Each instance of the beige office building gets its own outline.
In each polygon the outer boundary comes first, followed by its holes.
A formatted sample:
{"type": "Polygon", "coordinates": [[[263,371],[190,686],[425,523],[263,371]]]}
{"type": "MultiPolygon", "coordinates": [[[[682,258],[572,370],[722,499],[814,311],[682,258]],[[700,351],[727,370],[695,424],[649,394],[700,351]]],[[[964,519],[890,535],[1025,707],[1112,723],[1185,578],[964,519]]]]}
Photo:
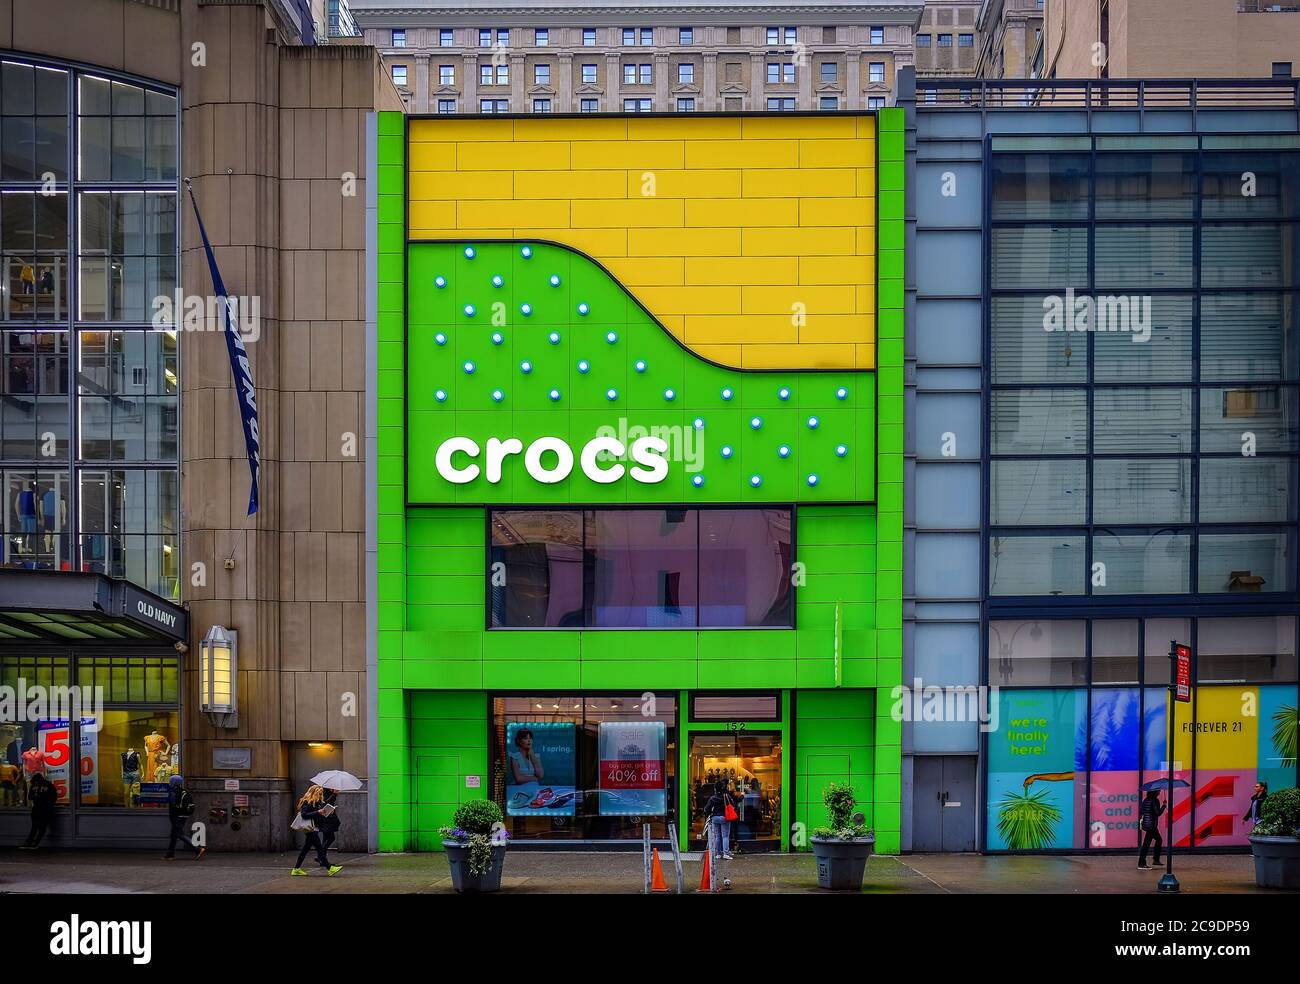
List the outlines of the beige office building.
{"type": "Polygon", "coordinates": [[[975,74],[984,79],[1006,79],[1035,78],[1038,73],[1035,63],[1035,56],[1040,47],[1043,22],[1044,0],[981,0],[977,16],[977,62],[975,74]]]}
{"type": "Polygon", "coordinates": [[[976,72],[979,49],[977,21],[980,5],[979,0],[961,0],[957,2],[941,2],[937,0],[927,0],[915,38],[915,65],[918,78],[927,77],[959,78],[973,76],[976,72]]]}
{"type": "Polygon", "coordinates": [[[1040,58],[1043,78],[1292,78],[1300,60],[1300,5],[1259,0],[1045,0],[1040,58]]]}
{"type": "Polygon", "coordinates": [[[465,3],[455,5],[395,4],[388,0],[355,0],[349,5],[366,43],[379,48],[388,71],[411,113],[543,113],[863,110],[893,105],[896,69],[913,64],[914,34],[924,6],[921,1],[882,0],[779,2],[764,0],[727,8],[688,3],[639,4],[622,7],[582,0],[560,5],[547,2],[465,3]]]}

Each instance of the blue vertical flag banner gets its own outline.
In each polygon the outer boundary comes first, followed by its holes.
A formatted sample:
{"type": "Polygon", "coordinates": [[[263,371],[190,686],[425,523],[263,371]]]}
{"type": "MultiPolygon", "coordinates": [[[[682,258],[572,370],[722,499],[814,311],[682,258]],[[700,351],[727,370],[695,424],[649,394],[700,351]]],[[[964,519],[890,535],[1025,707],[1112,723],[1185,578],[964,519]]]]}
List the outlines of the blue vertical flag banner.
{"type": "Polygon", "coordinates": [[[189,178],[185,183],[191,199],[218,303],[224,322],[223,326],[242,423],[251,478],[247,516],[257,513],[259,505],[258,484],[260,465],[260,446],[256,394],[247,352],[239,332],[237,319],[231,300],[228,296],[203,224],[189,178]]]}

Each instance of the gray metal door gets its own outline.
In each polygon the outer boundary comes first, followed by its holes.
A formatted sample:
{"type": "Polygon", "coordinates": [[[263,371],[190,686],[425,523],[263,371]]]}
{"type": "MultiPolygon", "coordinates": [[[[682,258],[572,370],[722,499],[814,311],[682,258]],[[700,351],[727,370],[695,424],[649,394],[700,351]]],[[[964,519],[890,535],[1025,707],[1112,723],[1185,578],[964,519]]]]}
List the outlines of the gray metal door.
{"type": "Polygon", "coordinates": [[[942,757],[916,756],[913,760],[913,786],[914,824],[912,836],[912,850],[921,854],[943,851],[943,815],[945,811],[942,802],[944,771],[942,757]]]}
{"type": "Polygon", "coordinates": [[[942,852],[973,852],[975,848],[975,822],[976,758],[972,756],[947,756],[942,758],[941,822],[942,836],[942,852]]]}

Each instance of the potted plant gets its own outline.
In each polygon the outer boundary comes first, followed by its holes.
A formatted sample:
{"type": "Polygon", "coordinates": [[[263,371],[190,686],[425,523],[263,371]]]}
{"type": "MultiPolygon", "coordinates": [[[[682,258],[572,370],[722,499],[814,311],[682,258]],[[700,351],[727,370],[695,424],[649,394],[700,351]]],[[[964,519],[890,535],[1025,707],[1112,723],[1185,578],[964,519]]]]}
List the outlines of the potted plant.
{"type": "Polygon", "coordinates": [[[465,802],[458,807],[453,818],[453,825],[440,828],[450,867],[453,887],[456,892],[491,892],[499,890],[508,836],[500,807],[493,801],[480,799],[465,802]]]}
{"type": "Polygon", "coordinates": [[[861,815],[852,814],[855,801],[851,784],[832,782],[823,791],[823,801],[828,811],[829,825],[815,828],[811,840],[817,864],[819,887],[835,890],[860,890],[864,879],[866,864],[874,845],[874,832],[863,824],[861,815]]]}
{"type": "Polygon", "coordinates": [[[1289,788],[1281,790],[1266,797],[1261,808],[1261,819],[1255,826],[1249,838],[1254,859],[1256,884],[1260,887],[1300,890],[1300,790],[1289,788]]]}

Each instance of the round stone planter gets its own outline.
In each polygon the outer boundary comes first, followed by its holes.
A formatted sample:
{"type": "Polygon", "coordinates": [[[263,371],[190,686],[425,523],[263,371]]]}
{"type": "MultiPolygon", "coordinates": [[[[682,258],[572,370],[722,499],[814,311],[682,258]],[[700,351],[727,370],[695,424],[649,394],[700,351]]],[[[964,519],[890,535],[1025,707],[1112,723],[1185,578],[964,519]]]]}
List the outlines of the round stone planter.
{"type": "Polygon", "coordinates": [[[1300,891],[1300,839],[1281,836],[1250,836],[1257,886],[1300,891]]]}
{"type": "Polygon", "coordinates": [[[506,849],[505,845],[492,847],[492,860],[489,869],[481,874],[475,874],[469,868],[469,845],[445,839],[442,843],[449,862],[453,889],[459,893],[482,893],[499,891],[500,887],[506,849]]]}
{"type": "Polygon", "coordinates": [[[815,837],[811,839],[817,866],[819,887],[832,890],[851,891],[860,891],[865,874],[866,864],[874,845],[874,835],[869,835],[854,841],[815,837]]]}

